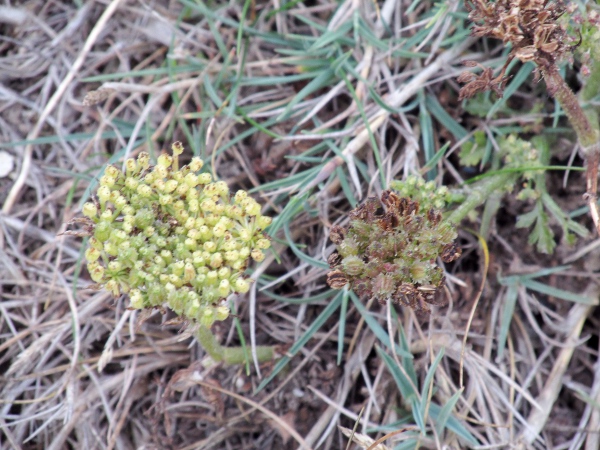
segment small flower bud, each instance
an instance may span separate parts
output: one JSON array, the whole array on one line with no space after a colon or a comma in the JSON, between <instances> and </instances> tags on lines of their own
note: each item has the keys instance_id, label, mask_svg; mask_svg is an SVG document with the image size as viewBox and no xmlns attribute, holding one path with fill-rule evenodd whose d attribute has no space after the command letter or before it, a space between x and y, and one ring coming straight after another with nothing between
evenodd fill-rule
<instances>
[{"instance_id":1,"label":"small flower bud","mask_svg":"<svg viewBox=\"0 0 600 450\"><path fill-rule=\"evenodd\" d=\"M272 218L267 216L258 216L256 220L256 224L258 228L262 230L269 226L272 222Z\"/></svg>"},{"instance_id":2,"label":"small flower bud","mask_svg":"<svg viewBox=\"0 0 600 450\"><path fill-rule=\"evenodd\" d=\"M241 204L242 201L246 199L248 195L246 191L242 190L238 190L235 195L234 198L235 203L237 204Z\"/></svg>"},{"instance_id":3,"label":"small flower bud","mask_svg":"<svg viewBox=\"0 0 600 450\"><path fill-rule=\"evenodd\" d=\"M216 251L217 247L216 243L212 241L207 241L203 244L203 248L208 252L212 253Z\"/></svg>"},{"instance_id":4,"label":"small flower bud","mask_svg":"<svg viewBox=\"0 0 600 450\"><path fill-rule=\"evenodd\" d=\"M265 254L259 249L254 249L251 251L251 255L250 255L254 261L258 262L262 262L265 258Z\"/></svg>"},{"instance_id":5,"label":"small flower bud","mask_svg":"<svg viewBox=\"0 0 600 450\"><path fill-rule=\"evenodd\" d=\"M141 309L144 307L144 303L142 294L140 290L138 289L132 289L129 295L130 297L130 307L136 309Z\"/></svg>"},{"instance_id":6,"label":"small flower bud","mask_svg":"<svg viewBox=\"0 0 600 450\"><path fill-rule=\"evenodd\" d=\"M126 160L124 165L128 176L134 174L137 170L137 165L135 160L136 159L130 158Z\"/></svg>"},{"instance_id":7,"label":"small flower bud","mask_svg":"<svg viewBox=\"0 0 600 450\"><path fill-rule=\"evenodd\" d=\"M198 176L198 184L201 185L206 185L211 182L212 178L210 174L208 173L204 173L199 175Z\"/></svg>"},{"instance_id":8,"label":"small flower bud","mask_svg":"<svg viewBox=\"0 0 600 450\"><path fill-rule=\"evenodd\" d=\"M197 157L193 157L190 162L188 166L192 172L196 172L202 169L203 165L203 161L199 158Z\"/></svg>"},{"instance_id":9,"label":"small flower bud","mask_svg":"<svg viewBox=\"0 0 600 450\"><path fill-rule=\"evenodd\" d=\"M171 166L173 162L173 158L172 156L165 153L162 153L157 159L157 165L161 167L167 168L171 167Z\"/></svg>"},{"instance_id":10,"label":"small flower bud","mask_svg":"<svg viewBox=\"0 0 600 450\"><path fill-rule=\"evenodd\" d=\"M133 177L127 177L125 181L125 187L133 191L135 191L137 188L139 184L139 180Z\"/></svg>"},{"instance_id":11,"label":"small flower bud","mask_svg":"<svg viewBox=\"0 0 600 450\"><path fill-rule=\"evenodd\" d=\"M90 218L96 218L98 213L98 212L97 208L95 204L90 202L88 202L83 205L82 212L83 215Z\"/></svg>"},{"instance_id":12,"label":"small flower bud","mask_svg":"<svg viewBox=\"0 0 600 450\"><path fill-rule=\"evenodd\" d=\"M152 193L152 191L151 187L145 184L140 184L136 190L136 192L142 197L147 198L151 197Z\"/></svg>"},{"instance_id":13,"label":"small flower bud","mask_svg":"<svg viewBox=\"0 0 600 450\"><path fill-rule=\"evenodd\" d=\"M228 280L224 278L219 284L218 290L219 294L223 297L227 297L229 294L231 289L230 288L230 284Z\"/></svg>"},{"instance_id":14,"label":"small flower bud","mask_svg":"<svg viewBox=\"0 0 600 450\"><path fill-rule=\"evenodd\" d=\"M88 262L93 262L97 260L98 260L101 255L101 253L99 249L93 247L89 247L86 251L85 253L85 257Z\"/></svg>"},{"instance_id":15,"label":"small flower bud","mask_svg":"<svg viewBox=\"0 0 600 450\"><path fill-rule=\"evenodd\" d=\"M149 166L150 157L148 153L146 152L140 152L137 158L137 162L138 166L139 169L144 170L148 168Z\"/></svg>"},{"instance_id":16,"label":"small flower bud","mask_svg":"<svg viewBox=\"0 0 600 450\"><path fill-rule=\"evenodd\" d=\"M101 222L96 225L94 233L94 236L98 241L103 243L109 239L111 230L111 225L107 222Z\"/></svg>"},{"instance_id":17,"label":"small flower bud","mask_svg":"<svg viewBox=\"0 0 600 450\"><path fill-rule=\"evenodd\" d=\"M229 195L229 189L227 183L223 181L218 181L215 183L215 187L218 194L222 197L224 197Z\"/></svg>"},{"instance_id":18,"label":"small flower bud","mask_svg":"<svg viewBox=\"0 0 600 450\"><path fill-rule=\"evenodd\" d=\"M220 268L223 263L223 256L218 252L212 255L210 259L209 265L213 268Z\"/></svg>"},{"instance_id":19,"label":"small flower bud","mask_svg":"<svg viewBox=\"0 0 600 450\"><path fill-rule=\"evenodd\" d=\"M184 148L183 144L179 141L176 141L172 144L171 149L174 156L177 156L182 154L184 150Z\"/></svg>"},{"instance_id":20,"label":"small flower bud","mask_svg":"<svg viewBox=\"0 0 600 450\"><path fill-rule=\"evenodd\" d=\"M224 306L218 306L215 310L215 318L217 321L221 321L225 320L229 317L230 313L230 309L228 307Z\"/></svg>"},{"instance_id":21,"label":"small flower bud","mask_svg":"<svg viewBox=\"0 0 600 450\"><path fill-rule=\"evenodd\" d=\"M264 238L262 239L258 239L255 244L258 249L262 249L262 250L270 248L271 244L269 240Z\"/></svg>"},{"instance_id":22,"label":"small flower bud","mask_svg":"<svg viewBox=\"0 0 600 450\"><path fill-rule=\"evenodd\" d=\"M155 182L158 180L164 180L168 175L168 171L167 167L160 165L158 165L153 168L154 178Z\"/></svg>"},{"instance_id":23,"label":"small flower bud","mask_svg":"<svg viewBox=\"0 0 600 450\"><path fill-rule=\"evenodd\" d=\"M250 288L250 284L247 280L242 278L238 278L235 282L234 287L234 289L237 293L244 294L248 292Z\"/></svg>"},{"instance_id":24,"label":"small flower bud","mask_svg":"<svg viewBox=\"0 0 600 450\"><path fill-rule=\"evenodd\" d=\"M98 199L102 202L107 202L110 197L111 189L107 186L103 185L98 188L97 193Z\"/></svg>"},{"instance_id":25,"label":"small flower bud","mask_svg":"<svg viewBox=\"0 0 600 450\"><path fill-rule=\"evenodd\" d=\"M215 320L215 315L212 310L207 308L203 312L201 317L200 318L200 323L204 326L208 328L210 328L214 322Z\"/></svg>"},{"instance_id":26,"label":"small flower bud","mask_svg":"<svg viewBox=\"0 0 600 450\"><path fill-rule=\"evenodd\" d=\"M184 178L184 182L189 188L193 188L197 186L198 184L198 177L196 174L192 173L188 173Z\"/></svg>"},{"instance_id":27,"label":"small flower bud","mask_svg":"<svg viewBox=\"0 0 600 450\"><path fill-rule=\"evenodd\" d=\"M90 272L90 276L94 282L99 283L103 281L104 273L104 267L98 265L94 267L90 271L90 267L88 264L88 269Z\"/></svg>"}]
</instances>

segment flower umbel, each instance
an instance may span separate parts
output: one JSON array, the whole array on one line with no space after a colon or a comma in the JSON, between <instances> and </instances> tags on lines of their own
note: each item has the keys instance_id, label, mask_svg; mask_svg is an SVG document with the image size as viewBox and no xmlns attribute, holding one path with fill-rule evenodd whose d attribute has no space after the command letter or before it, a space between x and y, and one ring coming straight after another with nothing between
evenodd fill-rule
<instances>
[{"instance_id":1,"label":"flower umbel","mask_svg":"<svg viewBox=\"0 0 600 450\"><path fill-rule=\"evenodd\" d=\"M491 68L484 68L482 74L478 76L466 71L459 77L458 81L468 83L460 90L460 99L469 98L480 92L492 90L501 96L506 80L504 74L508 65L515 57L522 62L533 61L542 69L556 64L569 51L566 30L557 20L565 13L565 4L560 1L534 0L499 0L495 1L475 0L466 0L465 5L469 13L469 18L474 24L472 31L472 36L496 38L512 45L510 53L505 64L497 77L493 77ZM466 65L473 67L478 64L469 60Z\"/></svg>"},{"instance_id":2,"label":"flower umbel","mask_svg":"<svg viewBox=\"0 0 600 450\"><path fill-rule=\"evenodd\" d=\"M347 228L336 226L332 227L330 238L337 248L328 259L331 270L326 278L331 288L340 289L348 284L357 294L376 297L381 303L390 300L423 312L429 312L429 304L441 304L436 295L445 284L443 270L434 263L439 256L445 262L452 262L460 256L461 250L454 241L457 235L454 226L443 220L440 212L432 207L421 214L418 203L407 198L402 198L388 189L381 194L381 202L373 196L363 204L350 212L350 223Z\"/></svg>"},{"instance_id":3,"label":"flower umbel","mask_svg":"<svg viewBox=\"0 0 600 450\"><path fill-rule=\"evenodd\" d=\"M176 313L209 328L214 321L227 319L230 310L222 303L230 293L246 293L250 282L243 275L250 257L258 261L264 259L263 251L271 245L262 230L271 223L271 218L261 215L261 206L244 191L239 191L232 197L226 184L221 181L213 182L207 173L197 174L203 164L200 159L194 157L188 165L179 168L178 157L183 151L182 143L177 142L172 145L173 155L161 154L156 166L150 166L149 154L142 152L137 158L126 160L124 172L113 166L107 166L97 191L97 199L83 206L84 224L84 233L90 236L86 258L90 275L98 286L109 289L115 297L121 294L129 294L131 307L137 309L168 306Z\"/></svg>"}]
</instances>

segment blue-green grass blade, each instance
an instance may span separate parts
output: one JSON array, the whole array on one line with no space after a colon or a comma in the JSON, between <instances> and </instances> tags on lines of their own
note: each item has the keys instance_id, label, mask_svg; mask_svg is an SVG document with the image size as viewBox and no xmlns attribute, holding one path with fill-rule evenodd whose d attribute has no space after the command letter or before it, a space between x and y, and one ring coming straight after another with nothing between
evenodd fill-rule
<instances>
[{"instance_id":1,"label":"blue-green grass blade","mask_svg":"<svg viewBox=\"0 0 600 450\"><path fill-rule=\"evenodd\" d=\"M341 305L340 310L340 316L338 332L338 344L337 365L339 366L342 362L344 351L344 343L346 319L347 310L349 299L348 290L344 288L343 292Z\"/></svg>"},{"instance_id":2,"label":"blue-green grass blade","mask_svg":"<svg viewBox=\"0 0 600 450\"><path fill-rule=\"evenodd\" d=\"M358 201L355 197L349 184L347 179L346 174L341 167L337 167L335 170L338 179L342 188L342 190L352 208L356 207Z\"/></svg>"},{"instance_id":3,"label":"blue-green grass blade","mask_svg":"<svg viewBox=\"0 0 600 450\"><path fill-rule=\"evenodd\" d=\"M343 296L343 292L339 291L327 306L299 339L288 351L289 356L285 356L277 362L271 374L260 383L255 392L255 394L261 391L270 381L274 379L289 362L296 353L306 345L306 344L330 317L341 304Z\"/></svg>"},{"instance_id":4,"label":"blue-green grass blade","mask_svg":"<svg viewBox=\"0 0 600 450\"><path fill-rule=\"evenodd\" d=\"M425 419L423 413L420 408L420 402L418 398L414 397L410 399L411 410L416 424L419 428L423 437L426 433L426 428Z\"/></svg>"},{"instance_id":5,"label":"blue-green grass blade","mask_svg":"<svg viewBox=\"0 0 600 450\"><path fill-rule=\"evenodd\" d=\"M377 352L390 372L404 400L409 401L413 399L418 399L418 393L414 391L413 386L409 381L401 370L397 366L395 360L384 351L377 344L376 348ZM417 409L418 411L418 404Z\"/></svg>"},{"instance_id":6,"label":"blue-green grass blade","mask_svg":"<svg viewBox=\"0 0 600 450\"><path fill-rule=\"evenodd\" d=\"M431 115L428 111L423 90L418 92L419 104L419 120L421 127L422 146L424 153L424 157L426 162L430 161L434 156L436 152L435 149L435 139L433 133L433 125ZM437 169L434 165L427 174L427 179L432 180L436 178L437 174Z\"/></svg>"},{"instance_id":7,"label":"blue-green grass blade","mask_svg":"<svg viewBox=\"0 0 600 450\"><path fill-rule=\"evenodd\" d=\"M430 391L434 389L433 382L433 378L440 362L445 352L445 348L441 347L439 352L437 356L436 356L427 373L425 379L423 383L423 392L421 397L421 401L419 406L421 414L425 417L425 415L432 392Z\"/></svg>"},{"instance_id":8,"label":"blue-green grass blade","mask_svg":"<svg viewBox=\"0 0 600 450\"><path fill-rule=\"evenodd\" d=\"M287 240L287 244L294 254L301 260L315 267L323 269L328 269L329 265L325 262L314 258L309 256L301 251L296 245L293 241L289 227L289 222L283 224L284 233Z\"/></svg>"},{"instance_id":9,"label":"blue-green grass blade","mask_svg":"<svg viewBox=\"0 0 600 450\"><path fill-rule=\"evenodd\" d=\"M413 358L403 359L402 362L407 374L411 379L414 386L418 386L417 376L413 361ZM399 328L400 347L406 352L410 353L410 348L404 332L403 328ZM397 323L400 324L400 322Z\"/></svg>"},{"instance_id":10,"label":"blue-green grass blade","mask_svg":"<svg viewBox=\"0 0 600 450\"><path fill-rule=\"evenodd\" d=\"M443 157L448 149L450 145L450 142L446 142L443 147L438 150L435 154L427 163L423 168L424 171L429 170L437 165L437 164Z\"/></svg>"},{"instance_id":11,"label":"blue-green grass blade","mask_svg":"<svg viewBox=\"0 0 600 450\"><path fill-rule=\"evenodd\" d=\"M429 112L458 140L465 138L469 134L467 130L458 123L441 105L436 98L431 95L426 95L425 100L425 104Z\"/></svg>"},{"instance_id":12,"label":"blue-green grass blade","mask_svg":"<svg viewBox=\"0 0 600 450\"><path fill-rule=\"evenodd\" d=\"M269 228L269 234L276 235L279 230L285 223L290 223L297 214L304 210L303 202L308 198L308 193L301 196L296 196L292 197L278 216L274 218Z\"/></svg>"},{"instance_id":13,"label":"blue-green grass blade","mask_svg":"<svg viewBox=\"0 0 600 450\"><path fill-rule=\"evenodd\" d=\"M502 358L506 342L516 303L518 294L518 287L516 283L508 285L508 287L504 299L504 306L502 310L500 326L500 330L498 338L497 351L498 358Z\"/></svg>"},{"instance_id":14,"label":"blue-green grass blade","mask_svg":"<svg viewBox=\"0 0 600 450\"><path fill-rule=\"evenodd\" d=\"M475 437L462 425L460 421L453 416L449 415L446 421L445 426L451 431L466 442L467 442L469 446L476 446L480 444ZM433 402L430 406L430 410L429 412L431 416L434 421L439 420L441 413L441 407ZM460 397L460 391L452 396L449 402L457 395Z\"/></svg>"},{"instance_id":15,"label":"blue-green grass blade","mask_svg":"<svg viewBox=\"0 0 600 450\"><path fill-rule=\"evenodd\" d=\"M487 120L491 119L498 110L505 105L506 101L510 98L527 79L533 71L535 67L534 63L528 62L522 65L517 73L511 80L504 90L503 97L497 100L490 110L487 115ZM517 60L515 59L509 66L507 69L507 73L508 73Z\"/></svg>"},{"instance_id":16,"label":"blue-green grass blade","mask_svg":"<svg viewBox=\"0 0 600 450\"><path fill-rule=\"evenodd\" d=\"M334 77L334 73L333 69L329 68L324 70L313 78L312 80L297 93L277 119L281 121L288 119L292 109L309 95L330 84Z\"/></svg>"},{"instance_id":17,"label":"blue-green grass blade","mask_svg":"<svg viewBox=\"0 0 600 450\"><path fill-rule=\"evenodd\" d=\"M371 314L367 310L362 303L354 293L350 291L349 295L355 306L371 330L380 342L388 348L396 352L397 355L402 357L411 359L413 358L412 354L408 351L399 347L396 343L391 340L389 335Z\"/></svg>"},{"instance_id":18,"label":"blue-green grass blade","mask_svg":"<svg viewBox=\"0 0 600 450\"><path fill-rule=\"evenodd\" d=\"M598 298L575 293L567 291L544 284L540 282L528 279L524 279L522 281L522 285L531 290L547 295L565 300L588 305L598 305Z\"/></svg>"},{"instance_id":19,"label":"blue-green grass blade","mask_svg":"<svg viewBox=\"0 0 600 450\"><path fill-rule=\"evenodd\" d=\"M436 432L440 436L442 436L447 423L457 402L462 394L464 388L461 388L450 398L444 406L439 409L439 414L437 414L437 417L431 416L435 423Z\"/></svg>"}]
</instances>

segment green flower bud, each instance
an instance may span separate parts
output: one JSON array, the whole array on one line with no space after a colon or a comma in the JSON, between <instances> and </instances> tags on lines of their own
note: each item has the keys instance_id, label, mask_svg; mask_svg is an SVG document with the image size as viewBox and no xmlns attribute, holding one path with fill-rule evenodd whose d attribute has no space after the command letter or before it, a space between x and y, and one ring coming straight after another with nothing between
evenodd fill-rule
<instances>
[{"instance_id":1,"label":"green flower bud","mask_svg":"<svg viewBox=\"0 0 600 450\"><path fill-rule=\"evenodd\" d=\"M204 173L199 175L198 176L198 184L201 185L206 185L211 182L212 178L210 174L208 173Z\"/></svg>"},{"instance_id":2,"label":"green flower bud","mask_svg":"<svg viewBox=\"0 0 600 450\"><path fill-rule=\"evenodd\" d=\"M158 157L157 161L157 165L154 169L161 167L167 169L165 168L170 168L173 162L173 157L170 155L163 153Z\"/></svg>"},{"instance_id":3,"label":"green flower bud","mask_svg":"<svg viewBox=\"0 0 600 450\"><path fill-rule=\"evenodd\" d=\"M190 171L197 172L202 169L203 165L203 161L199 158L197 157L193 157L189 164Z\"/></svg>"},{"instance_id":4,"label":"green flower bud","mask_svg":"<svg viewBox=\"0 0 600 450\"><path fill-rule=\"evenodd\" d=\"M111 189L107 186L103 185L98 188L97 193L98 199L102 202L107 202L110 197Z\"/></svg>"},{"instance_id":5,"label":"green flower bud","mask_svg":"<svg viewBox=\"0 0 600 450\"><path fill-rule=\"evenodd\" d=\"M262 262L265 258L265 256L263 252L259 249L253 249L250 255L254 261L258 262Z\"/></svg>"},{"instance_id":6,"label":"green flower bud","mask_svg":"<svg viewBox=\"0 0 600 450\"><path fill-rule=\"evenodd\" d=\"M164 180L159 178L160 179L156 179L152 184L152 185L156 191L163 193L165 191L166 185L165 181Z\"/></svg>"},{"instance_id":7,"label":"green flower bud","mask_svg":"<svg viewBox=\"0 0 600 450\"><path fill-rule=\"evenodd\" d=\"M93 281L97 283L101 283L103 281L104 273L104 267L98 265L90 269L90 265L88 265L88 271L90 272L90 276Z\"/></svg>"},{"instance_id":8,"label":"green flower bud","mask_svg":"<svg viewBox=\"0 0 600 450\"><path fill-rule=\"evenodd\" d=\"M197 175L193 173L188 173L184 178L184 182L189 188L193 188L197 186L199 184Z\"/></svg>"},{"instance_id":9,"label":"green flower bud","mask_svg":"<svg viewBox=\"0 0 600 450\"><path fill-rule=\"evenodd\" d=\"M138 289L132 289L129 294L130 298L130 307L136 309L142 309L144 306L144 302L142 294L140 290Z\"/></svg>"},{"instance_id":10,"label":"green flower bud","mask_svg":"<svg viewBox=\"0 0 600 450\"><path fill-rule=\"evenodd\" d=\"M224 197L229 196L229 188L227 184L223 181L216 181L215 186L216 190L219 196Z\"/></svg>"},{"instance_id":11,"label":"green flower bud","mask_svg":"<svg viewBox=\"0 0 600 450\"><path fill-rule=\"evenodd\" d=\"M145 184L140 184L142 185L139 185L136 191L141 197L148 198L152 196L152 188L149 186Z\"/></svg>"},{"instance_id":12,"label":"green flower bud","mask_svg":"<svg viewBox=\"0 0 600 450\"><path fill-rule=\"evenodd\" d=\"M250 283L246 280L242 278L238 278L235 282L234 286L234 290L240 294L244 294L248 292L250 288Z\"/></svg>"},{"instance_id":13,"label":"green flower bud","mask_svg":"<svg viewBox=\"0 0 600 450\"><path fill-rule=\"evenodd\" d=\"M203 312L200 318L200 323L204 326L208 328L210 328L214 322L216 317L212 310L207 308Z\"/></svg>"},{"instance_id":14,"label":"green flower bud","mask_svg":"<svg viewBox=\"0 0 600 450\"><path fill-rule=\"evenodd\" d=\"M194 199L189 201L188 206L189 211L193 214L198 213L200 210L200 205L197 199Z\"/></svg>"},{"instance_id":15,"label":"green flower bud","mask_svg":"<svg viewBox=\"0 0 600 450\"><path fill-rule=\"evenodd\" d=\"M217 321L221 321L225 320L229 317L230 313L230 309L228 307L224 306L218 306L215 310L215 318Z\"/></svg>"},{"instance_id":16,"label":"green flower bud","mask_svg":"<svg viewBox=\"0 0 600 450\"><path fill-rule=\"evenodd\" d=\"M184 184L180 184L177 188L175 192L178 196L184 196L186 193L190 188L187 183L186 185L184 182Z\"/></svg>"},{"instance_id":17,"label":"green flower bud","mask_svg":"<svg viewBox=\"0 0 600 450\"><path fill-rule=\"evenodd\" d=\"M256 224L259 229L264 229L269 226L272 222L272 218L267 216L260 216L256 218Z\"/></svg>"},{"instance_id":18,"label":"green flower bud","mask_svg":"<svg viewBox=\"0 0 600 450\"><path fill-rule=\"evenodd\" d=\"M93 247L89 247L86 251L85 253L85 257L88 262L93 262L97 260L98 260L101 255L101 253L99 249Z\"/></svg>"},{"instance_id":19,"label":"green flower bud","mask_svg":"<svg viewBox=\"0 0 600 450\"><path fill-rule=\"evenodd\" d=\"M111 273L116 273L122 270L123 266L121 262L117 260L113 260L108 263L108 268L107 266L108 271L113 272Z\"/></svg>"},{"instance_id":20,"label":"green flower bud","mask_svg":"<svg viewBox=\"0 0 600 450\"><path fill-rule=\"evenodd\" d=\"M172 145L171 147L173 155L176 156L177 156L183 153L184 149L184 148L183 144L179 141L175 141Z\"/></svg>"},{"instance_id":21,"label":"green flower bud","mask_svg":"<svg viewBox=\"0 0 600 450\"><path fill-rule=\"evenodd\" d=\"M219 284L218 290L220 295L223 297L227 297L230 293L231 289L229 281L227 279L223 279Z\"/></svg>"},{"instance_id":22,"label":"green flower bud","mask_svg":"<svg viewBox=\"0 0 600 450\"><path fill-rule=\"evenodd\" d=\"M258 249L266 249L270 248L271 244L269 240L267 239L258 239L255 244Z\"/></svg>"},{"instance_id":23,"label":"green flower bud","mask_svg":"<svg viewBox=\"0 0 600 450\"><path fill-rule=\"evenodd\" d=\"M229 279L231 275L231 270L230 268L225 266L218 270L217 274L219 279Z\"/></svg>"},{"instance_id":24,"label":"green flower bud","mask_svg":"<svg viewBox=\"0 0 600 450\"><path fill-rule=\"evenodd\" d=\"M88 242L89 246L98 250L103 250L103 245L96 237L92 236L89 240Z\"/></svg>"},{"instance_id":25,"label":"green flower bud","mask_svg":"<svg viewBox=\"0 0 600 450\"><path fill-rule=\"evenodd\" d=\"M253 201L244 209L247 214L251 216L259 216L261 213L261 206L255 201Z\"/></svg>"},{"instance_id":26,"label":"green flower bud","mask_svg":"<svg viewBox=\"0 0 600 450\"><path fill-rule=\"evenodd\" d=\"M216 207L216 203L211 199L205 199L200 203L200 207L202 211L209 212L214 211Z\"/></svg>"},{"instance_id":27,"label":"green flower bud","mask_svg":"<svg viewBox=\"0 0 600 450\"><path fill-rule=\"evenodd\" d=\"M241 204L242 201L246 199L248 195L246 191L242 190L238 190L235 195L234 198L235 203L237 204Z\"/></svg>"},{"instance_id":28,"label":"green flower bud","mask_svg":"<svg viewBox=\"0 0 600 450\"><path fill-rule=\"evenodd\" d=\"M132 175L136 172L138 168L136 162L133 158L130 158L126 160L124 165L128 176Z\"/></svg>"},{"instance_id":29,"label":"green flower bud","mask_svg":"<svg viewBox=\"0 0 600 450\"><path fill-rule=\"evenodd\" d=\"M208 252L212 253L216 251L217 247L216 243L212 241L207 241L203 244L203 248Z\"/></svg>"},{"instance_id":30,"label":"green flower bud","mask_svg":"<svg viewBox=\"0 0 600 450\"><path fill-rule=\"evenodd\" d=\"M341 263L345 273L352 276L358 276L362 273L365 268L365 264L360 257L354 255L350 255L342 260L342 263Z\"/></svg>"},{"instance_id":31,"label":"green flower bud","mask_svg":"<svg viewBox=\"0 0 600 450\"><path fill-rule=\"evenodd\" d=\"M96 218L98 213L98 210L95 204L90 202L88 202L83 205L82 212L83 215L89 218Z\"/></svg>"},{"instance_id":32,"label":"green flower bud","mask_svg":"<svg viewBox=\"0 0 600 450\"><path fill-rule=\"evenodd\" d=\"M135 178L131 177L127 177L125 183L125 187L133 191L135 191L139 185L139 180Z\"/></svg>"},{"instance_id":33,"label":"green flower bud","mask_svg":"<svg viewBox=\"0 0 600 450\"><path fill-rule=\"evenodd\" d=\"M137 158L138 169L141 170L146 170L149 166L150 157L148 153L146 152L140 152Z\"/></svg>"},{"instance_id":34,"label":"green flower bud","mask_svg":"<svg viewBox=\"0 0 600 450\"><path fill-rule=\"evenodd\" d=\"M218 277L218 272L214 270L210 271L206 274L206 283L209 285L213 285L217 283Z\"/></svg>"},{"instance_id":35,"label":"green flower bud","mask_svg":"<svg viewBox=\"0 0 600 450\"><path fill-rule=\"evenodd\" d=\"M103 243L109 239L111 230L111 225L107 222L101 222L96 225L94 233L94 236L98 241Z\"/></svg>"},{"instance_id":36,"label":"green flower bud","mask_svg":"<svg viewBox=\"0 0 600 450\"><path fill-rule=\"evenodd\" d=\"M210 259L209 265L214 268L220 268L223 263L223 257L220 252L219 254L218 252L212 255Z\"/></svg>"}]
</instances>

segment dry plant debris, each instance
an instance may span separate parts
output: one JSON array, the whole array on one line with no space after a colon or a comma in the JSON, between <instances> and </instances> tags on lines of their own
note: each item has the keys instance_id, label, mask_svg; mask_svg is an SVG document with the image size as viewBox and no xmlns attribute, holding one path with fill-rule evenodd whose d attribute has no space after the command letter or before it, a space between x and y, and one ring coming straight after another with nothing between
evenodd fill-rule
<instances>
[{"instance_id":1,"label":"dry plant debris","mask_svg":"<svg viewBox=\"0 0 600 450\"><path fill-rule=\"evenodd\" d=\"M0 447L19 449L99 448L104 449L232 449L345 448L349 440L339 428L354 429L364 445L390 435L380 446L418 445L424 448L482 448L599 449L600 412L599 318L596 306L599 264L597 240L578 240L573 248L558 238L553 255L538 254L513 222L526 209L508 193L494 197L463 226L477 229L490 247L490 271L463 350L462 342L473 298L482 278L483 256L473 235L459 232L463 257L444 267L450 305L432 307L431 315L417 316L411 308L362 301L347 290L332 291L326 284L327 258L335 249L328 239L331 227L348 227L348 213L370 197L380 197L391 182L419 172L426 162L436 185L462 186L461 195L470 192L464 181L486 165L464 168L454 156L476 131L486 138L479 150L492 155L501 133L553 133L554 107L530 77L497 105L483 96L459 103L457 79L464 58L491 68L498 49L470 38L462 2L384 0L380 2L229 2L116 0L79 2L29 0L0 6L0 148L15 164L0 185ZM106 168L147 152L153 160L178 139L190 147L180 158L199 157L234 190L244 189L269 209L274 250L248 274L255 280L246 296L231 303L234 318L212 325L220 344L247 345L249 364L240 368L206 363L206 354L169 311L142 314L127 309L129 298L87 289L93 281L85 266L81 239L63 234L69 222L79 215ZM576 209L583 207L580 172L546 171L548 194L581 225L591 229L590 221ZM276 343L288 348L285 358L273 363L252 364L253 348ZM566 165L573 156L571 136L562 133L552 143L552 165ZM553 31L537 38L539 51L547 51ZM464 391L457 384L462 354L464 359ZM576 68L567 67L569 83L576 88ZM560 225L548 222L560 238ZM448 153L435 155L448 142Z\"/></svg>"}]
</instances>

